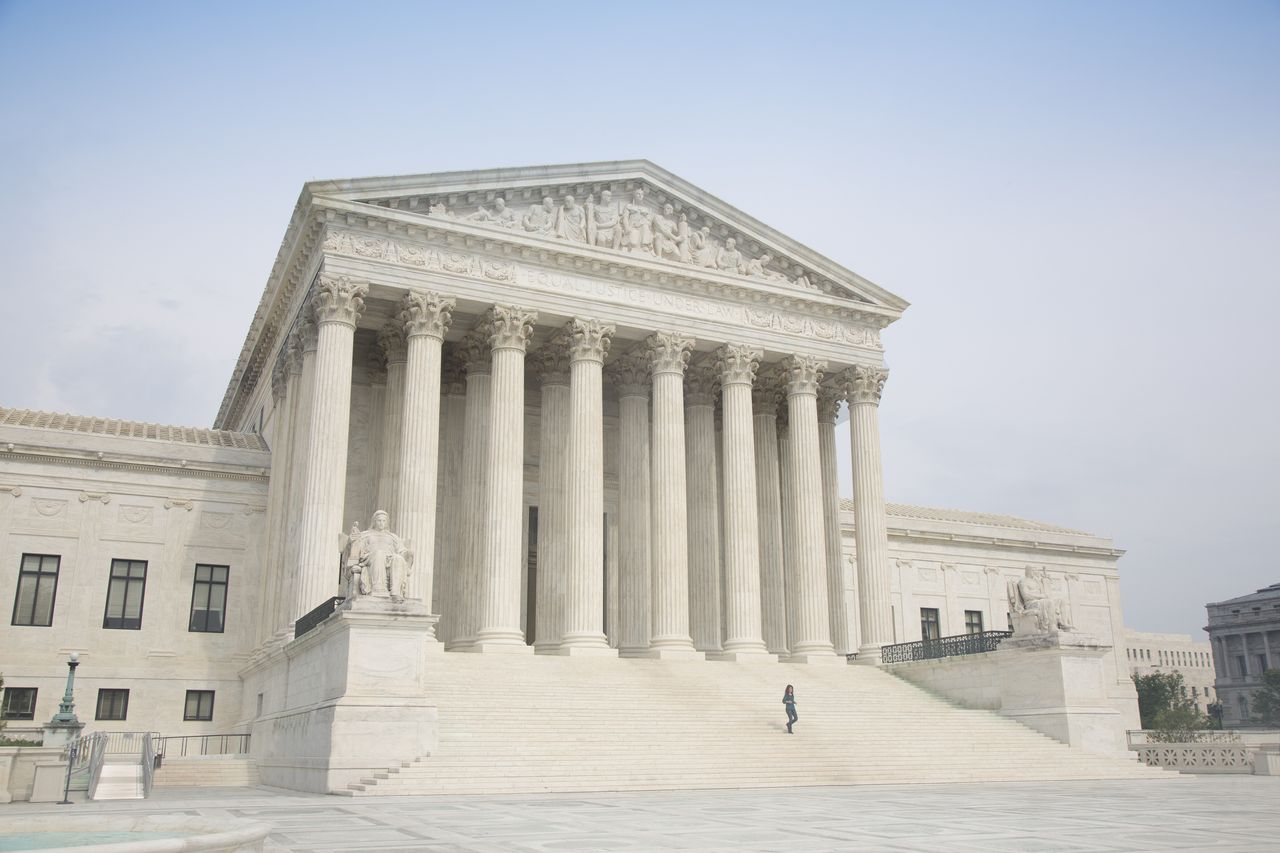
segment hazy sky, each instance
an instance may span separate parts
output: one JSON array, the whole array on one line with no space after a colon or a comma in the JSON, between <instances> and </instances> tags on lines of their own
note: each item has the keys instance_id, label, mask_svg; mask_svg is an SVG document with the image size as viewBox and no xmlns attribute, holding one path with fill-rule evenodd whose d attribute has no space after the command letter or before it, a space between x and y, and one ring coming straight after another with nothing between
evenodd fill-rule
<instances>
[{"instance_id":1,"label":"hazy sky","mask_svg":"<svg viewBox=\"0 0 1280 853\"><path fill-rule=\"evenodd\" d=\"M1274 2L533 3L224 3L0 3L0 293L6 340L0 404L189 425L211 424L303 181L317 179L647 157L914 303L884 337L892 374L880 413L889 500L1015 514L1107 534L1129 552L1120 563L1127 624L1138 629L1203 634L1204 604L1280 581L1277 559L1280 267L1280 5Z\"/></svg>"}]
</instances>

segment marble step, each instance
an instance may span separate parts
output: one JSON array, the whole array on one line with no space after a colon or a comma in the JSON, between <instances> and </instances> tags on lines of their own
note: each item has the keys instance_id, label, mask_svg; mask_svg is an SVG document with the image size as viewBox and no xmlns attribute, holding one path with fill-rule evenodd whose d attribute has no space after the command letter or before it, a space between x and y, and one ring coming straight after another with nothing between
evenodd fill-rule
<instances>
[{"instance_id":1,"label":"marble step","mask_svg":"<svg viewBox=\"0 0 1280 853\"><path fill-rule=\"evenodd\" d=\"M102 767L98 784L92 799L96 800L140 799L144 798L142 768L137 762L128 764L114 763L105 763Z\"/></svg>"}]
</instances>

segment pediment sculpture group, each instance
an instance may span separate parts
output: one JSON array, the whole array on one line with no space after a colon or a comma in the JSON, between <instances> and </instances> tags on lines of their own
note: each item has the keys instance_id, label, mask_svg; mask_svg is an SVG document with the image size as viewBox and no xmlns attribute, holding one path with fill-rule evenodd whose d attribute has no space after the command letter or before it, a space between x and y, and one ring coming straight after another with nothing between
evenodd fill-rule
<instances>
[{"instance_id":1,"label":"pediment sculpture group","mask_svg":"<svg viewBox=\"0 0 1280 853\"><path fill-rule=\"evenodd\" d=\"M342 569L343 585L348 599L369 596L400 602L406 597L407 585L415 556L403 539L390 530L388 513L379 509L373 516L370 528L361 531L355 523L343 542Z\"/></svg>"},{"instance_id":2,"label":"pediment sculpture group","mask_svg":"<svg viewBox=\"0 0 1280 853\"><path fill-rule=\"evenodd\" d=\"M1059 631L1075 631L1069 603L1066 598L1053 595L1047 573L1044 569L1027 566L1022 578L1013 578L1008 581L1007 590L1013 631L1015 635L1053 633Z\"/></svg>"},{"instance_id":3,"label":"pediment sculpture group","mask_svg":"<svg viewBox=\"0 0 1280 853\"><path fill-rule=\"evenodd\" d=\"M482 206L468 215L453 215L442 202L431 205L429 214L473 223L586 244L594 247L639 254L772 282L785 283L808 289L818 290L803 272L794 279L769 267L775 258L767 252L753 259L738 246L735 238L729 237L721 244L712 236L710 226L691 229L686 212L677 214L672 204L666 203L657 211L645 202L643 188L633 190L630 201L614 203L611 190L602 190L599 202L590 194L582 205L572 196L565 196L559 206L550 195L520 214L498 196L488 208Z\"/></svg>"}]
</instances>

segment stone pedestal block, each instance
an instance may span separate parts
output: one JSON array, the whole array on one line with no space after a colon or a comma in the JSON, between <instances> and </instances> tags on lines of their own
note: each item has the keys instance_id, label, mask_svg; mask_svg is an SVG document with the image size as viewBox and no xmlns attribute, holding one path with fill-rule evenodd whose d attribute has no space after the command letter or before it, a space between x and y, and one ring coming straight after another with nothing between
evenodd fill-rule
<instances>
[{"instance_id":1,"label":"stone pedestal block","mask_svg":"<svg viewBox=\"0 0 1280 853\"><path fill-rule=\"evenodd\" d=\"M246 673L246 683L258 683L273 695L251 727L253 748L263 784L318 793L336 792L365 776L432 753L438 741L437 711L427 695L425 673L433 629L436 620L418 600L395 603L370 596L350 600L319 626L288 644L253 675Z\"/></svg>"}]
</instances>

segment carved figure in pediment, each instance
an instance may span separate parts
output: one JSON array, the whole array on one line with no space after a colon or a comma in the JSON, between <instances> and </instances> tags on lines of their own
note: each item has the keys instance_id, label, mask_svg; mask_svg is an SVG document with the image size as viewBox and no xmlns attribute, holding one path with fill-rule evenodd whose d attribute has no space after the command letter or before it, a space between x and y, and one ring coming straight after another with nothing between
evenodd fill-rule
<instances>
[{"instance_id":1,"label":"carved figure in pediment","mask_svg":"<svg viewBox=\"0 0 1280 853\"><path fill-rule=\"evenodd\" d=\"M597 247L617 249L620 245L621 233L620 213L613 206L611 191L606 189L601 192L601 201L599 206L595 205L593 195L588 195L585 204L587 219L587 231L588 243Z\"/></svg>"},{"instance_id":2,"label":"carved figure in pediment","mask_svg":"<svg viewBox=\"0 0 1280 853\"><path fill-rule=\"evenodd\" d=\"M653 222L653 212L643 203L644 193L643 189L637 188L633 193L631 202L624 207L622 214L623 248L630 252L643 252L652 254L654 249Z\"/></svg>"},{"instance_id":3,"label":"carved figure in pediment","mask_svg":"<svg viewBox=\"0 0 1280 853\"><path fill-rule=\"evenodd\" d=\"M428 213L430 216L441 217L448 217L449 213L445 203L436 201L429 206Z\"/></svg>"},{"instance_id":4,"label":"carved figure in pediment","mask_svg":"<svg viewBox=\"0 0 1280 853\"><path fill-rule=\"evenodd\" d=\"M711 234L709 225L702 228L690 234L690 246L691 262L700 267L715 269L716 265L716 258L719 252L719 248Z\"/></svg>"},{"instance_id":5,"label":"carved figure in pediment","mask_svg":"<svg viewBox=\"0 0 1280 853\"><path fill-rule=\"evenodd\" d=\"M549 235L554 233L556 219L554 201L551 197L545 197L540 205L532 206L524 216L522 222L525 231L536 234Z\"/></svg>"},{"instance_id":6,"label":"carved figure in pediment","mask_svg":"<svg viewBox=\"0 0 1280 853\"><path fill-rule=\"evenodd\" d=\"M726 239L725 245L716 253L715 267L721 271L739 273L744 261L742 254L736 247L736 240L731 237Z\"/></svg>"},{"instance_id":7,"label":"carved figure in pediment","mask_svg":"<svg viewBox=\"0 0 1280 853\"><path fill-rule=\"evenodd\" d=\"M817 287L811 283L810 279L802 271L792 283L797 286L807 289L817 289Z\"/></svg>"},{"instance_id":8,"label":"carved figure in pediment","mask_svg":"<svg viewBox=\"0 0 1280 853\"><path fill-rule=\"evenodd\" d=\"M389 514L379 509L372 518L372 527L362 532L354 524L344 552L343 564L348 596L371 595L377 597L388 597L397 602L403 600L414 556L399 536L389 530Z\"/></svg>"},{"instance_id":9,"label":"carved figure in pediment","mask_svg":"<svg viewBox=\"0 0 1280 853\"><path fill-rule=\"evenodd\" d=\"M584 208L576 203L575 198L571 195L565 197L564 203L557 212L555 231L557 237L575 242L586 242L587 236L587 214Z\"/></svg>"},{"instance_id":10,"label":"carved figure in pediment","mask_svg":"<svg viewBox=\"0 0 1280 853\"><path fill-rule=\"evenodd\" d=\"M768 264L772 261L772 256L768 253L764 253L757 259L748 260L743 264L742 271L746 276L771 281L785 281L787 277L768 268Z\"/></svg>"},{"instance_id":11,"label":"carved figure in pediment","mask_svg":"<svg viewBox=\"0 0 1280 853\"><path fill-rule=\"evenodd\" d=\"M664 205L662 213L654 216L654 252L659 258L676 260L687 262L689 258L689 240L687 216L682 213L679 220L674 219L674 206L668 203Z\"/></svg>"},{"instance_id":12,"label":"carved figure in pediment","mask_svg":"<svg viewBox=\"0 0 1280 853\"><path fill-rule=\"evenodd\" d=\"M515 211L507 207L504 197L497 197L494 201L494 206L492 210L481 207L466 218L470 221L484 223L499 227L515 229L518 223Z\"/></svg>"},{"instance_id":13,"label":"carved figure in pediment","mask_svg":"<svg viewBox=\"0 0 1280 853\"><path fill-rule=\"evenodd\" d=\"M1011 579L1007 586L1010 609L1015 634L1030 633L1046 633L1062 630L1070 631L1075 630L1069 604L1066 599L1052 594L1046 570L1027 566L1022 578Z\"/></svg>"}]
</instances>

